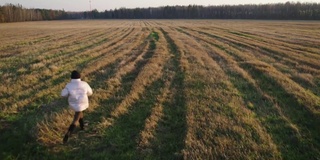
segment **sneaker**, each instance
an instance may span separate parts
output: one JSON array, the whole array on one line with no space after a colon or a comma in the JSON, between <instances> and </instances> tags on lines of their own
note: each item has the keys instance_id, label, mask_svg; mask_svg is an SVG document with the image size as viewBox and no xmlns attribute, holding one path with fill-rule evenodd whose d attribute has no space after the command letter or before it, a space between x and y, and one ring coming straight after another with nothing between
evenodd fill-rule
<instances>
[{"instance_id":1,"label":"sneaker","mask_svg":"<svg viewBox=\"0 0 320 160\"><path fill-rule=\"evenodd\" d=\"M80 126L81 130L84 130L84 122L82 117L81 119L79 119Z\"/></svg>"},{"instance_id":2,"label":"sneaker","mask_svg":"<svg viewBox=\"0 0 320 160\"><path fill-rule=\"evenodd\" d=\"M68 140L69 137L68 134L66 134L63 139L63 143L65 144Z\"/></svg>"}]
</instances>

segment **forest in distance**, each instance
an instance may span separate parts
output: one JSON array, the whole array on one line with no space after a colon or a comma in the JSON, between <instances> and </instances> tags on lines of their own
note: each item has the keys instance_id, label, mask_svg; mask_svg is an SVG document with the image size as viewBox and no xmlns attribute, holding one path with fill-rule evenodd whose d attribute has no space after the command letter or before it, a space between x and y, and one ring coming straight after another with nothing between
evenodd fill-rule
<instances>
[{"instance_id":1,"label":"forest in distance","mask_svg":"<svg viewBox=\"0 0 320 160\"><path fill-rule=\"evenodd\" d=\"M13 22L33 21L52 20L82 19L254 19L277 20L320 20L320 3L311 3L289 2L284 3L264 4L231 5L207 6L194 5L184 6L169 6L142 8L122 8L110 10L100 11L96 9L89 11L75 12L62 10L40 9L35 8L31 9L25 8L22 5L8 4L1 6L0 4L0 23Z\"/></svg>"}]
</instances>

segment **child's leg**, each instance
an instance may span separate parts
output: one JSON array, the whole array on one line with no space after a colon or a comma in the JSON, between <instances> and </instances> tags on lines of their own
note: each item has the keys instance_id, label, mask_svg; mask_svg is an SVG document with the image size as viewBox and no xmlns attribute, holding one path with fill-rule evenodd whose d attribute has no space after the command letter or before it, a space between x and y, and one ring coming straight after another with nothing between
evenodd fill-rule
<instances>
[{"instance_id":1,"label":"child's leg","mask_svg":"<svg viewBox=\"0 0 320 160\"><path fill-rule=\"evenodd\" d=\"M81 130L84 130L84 122L83 117L83 113L82 111L80 117L79 121Z\"/></svg>"},{"instance_id":2,"label":"child's leg","mask_svg":"<svg viewBox=\"0 0 320 160\"><path fill-rule=\"evenodd\" d=\"M83 117L82 112L75 112L74 118L71 125L70 125L67 133L66 133L64 138L63 141L65 143L67 142L69 137L73 131L76 126L76 122L79 121L79 120L82 115Z\"/></svg>"},{"instance_id":3,"label":"child's leg","mask_svg":"<svg viewBox=\"0 0 320 160\"><path fill-rule=\"evenodd\" d=\"M73 125L77 125L76 124L79 120L79 119L83 118L83 114L80 110L80 112L75 112L74 118L72 122Z\"/></svg>"}]
</instances>

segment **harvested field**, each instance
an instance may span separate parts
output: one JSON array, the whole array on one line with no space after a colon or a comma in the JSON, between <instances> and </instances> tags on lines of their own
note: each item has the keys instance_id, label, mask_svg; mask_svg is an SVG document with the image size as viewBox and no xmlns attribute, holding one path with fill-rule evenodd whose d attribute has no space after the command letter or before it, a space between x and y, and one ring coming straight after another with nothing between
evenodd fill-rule
<instances>
[{"instance_id":1,"label":"harvested field","mask_svg":"<svg viewBox=\"0 0 320 160\"><path fill-rule=\"evenodd\" d=\"M258 21L212 20L99 20L95 21L55 21L0 24L0 159L36 159L41 156L47 159L320 159L320 22L306 21ZM81 72L83 80L89 83L95 93L90 98L90 108L84 112L86 127L84 131L77 129L67 144L62 145L62 139L73 117L73 113L68 107L67 99L60 97L60 92L70 80L70 74L73 69Z\"/></svg>"}]
</instances>

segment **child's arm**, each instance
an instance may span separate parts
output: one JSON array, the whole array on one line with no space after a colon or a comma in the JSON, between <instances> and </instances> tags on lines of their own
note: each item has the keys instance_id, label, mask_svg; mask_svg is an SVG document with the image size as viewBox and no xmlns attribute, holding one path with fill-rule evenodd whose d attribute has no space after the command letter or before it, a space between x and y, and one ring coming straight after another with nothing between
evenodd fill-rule
<instances>
[{"instance_id":1,"label":"child's arm","mask_svg":"<svg viewBox=\"0 0 320 160\"><path fill-rule=\"evenodd\" d=\"M68 97L69 93L68 89L66 88L64 88L61 93L61 96L64 97Z\"/></svg>"},{"instance_id":2,"label":"child's arm","mask_svg":"<svg viewBox=\"0 0 320 160\"><path fill-rule=\"evenodd\" d=\"M87 83L87 89L88 87L87 94L89 96L91 96L93 93L92 89Z\"/></svg>"}]
</instances>

